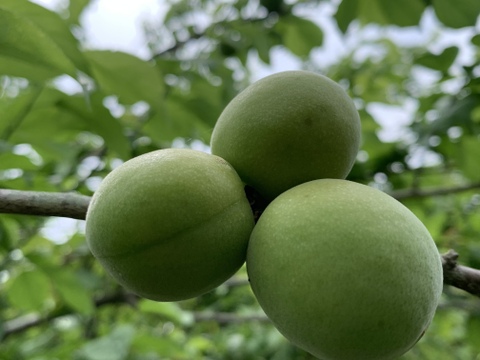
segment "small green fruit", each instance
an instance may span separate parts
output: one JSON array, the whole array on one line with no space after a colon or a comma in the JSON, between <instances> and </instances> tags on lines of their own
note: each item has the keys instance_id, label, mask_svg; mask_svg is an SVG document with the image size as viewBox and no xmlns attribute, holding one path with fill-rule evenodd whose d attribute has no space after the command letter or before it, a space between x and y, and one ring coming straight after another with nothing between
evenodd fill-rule
<instances>
[{"instance_id":1,"label":"small green fruit","mask_svg":"<svg viewBox=\"0 0 480 360\"><path fill-rule=\"evenodd\" d=\"M345 180L324 179L308 182L287 191L275 199L261 216L252 233L247 254L247 268L252 288L262 308L282 334L299 347L324 360L380 360L397 358L411 348L422 336L432 319L442 290L442 267L439 253L428 231L415 215L399 202L379 190Z\"/></svg>"},{"instance_id":2,"label":"small green fruit","mask_svg":"<svg viewBox=\"0 0 480 360\"><path fill-rule=\"evenodd\" d=\"M351 170L359 148L361 131L359 115L352 101L341 87L333 81L321 75L305 71L285 71L266 77L251 85L232 100L226 107L220 116L213 130L211 142L212 153L226 159L237 171L242 179L270 201L284 191L294 186L311 180L323 178L345 178Z\"/></svg>"},{"instance_id":3,"label":"small green fruit","mask_svg":"<svg viewBox=\"0 0 480 360\"><path fill-rule=\"evenodd\" d=\"M249 236L254 225L253 216L240 179L232 167L219 157L197 151L184 149L167 149L150 152L127 161L108 175L93 196L86 218L86 238L92 253L116 280L127 288L143 297L159 301L174 301L195 297L211 290L226 280L244 264Z\"/></svg>"}]
</instances>

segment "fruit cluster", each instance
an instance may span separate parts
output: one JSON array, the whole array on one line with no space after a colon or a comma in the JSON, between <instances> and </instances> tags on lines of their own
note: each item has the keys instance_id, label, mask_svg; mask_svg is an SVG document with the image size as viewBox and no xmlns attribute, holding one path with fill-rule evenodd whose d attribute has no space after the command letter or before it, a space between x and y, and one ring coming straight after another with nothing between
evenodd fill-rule
<instances>
[{"instance_id":1,"label":"fruit cluster","mask_svg":"<svg viewBox=\"0 0 480 360\"><path fill-rule=\"evenodd\" d=\"M141 296L158 301L173 301L191 298L212 290L233 275L245 262L252 289L259 303L278 330L293 343L321 359L394 359L409 350L422 336L432 319L442 290L442 269L439 253L428 231L412 212L387 194L368 186L345 180L353 165L360 145L360 119L353 102L339 85L324 76L304 71L288 71L269 76L253 84L232 100L223 111L213 131L211 143L212 154L186 149L166 149L151 152L132 159L111 172L94 195L87 214L86 237L92 253L119 283ZM244 190L245 184L254 189L268 204L256 223Z\"/></svg>"}]
</instances>

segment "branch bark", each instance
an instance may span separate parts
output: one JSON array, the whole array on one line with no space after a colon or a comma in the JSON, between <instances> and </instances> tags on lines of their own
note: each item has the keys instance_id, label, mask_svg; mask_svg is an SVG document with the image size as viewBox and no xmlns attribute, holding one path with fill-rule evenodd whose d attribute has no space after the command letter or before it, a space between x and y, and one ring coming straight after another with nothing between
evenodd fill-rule
<instances>
[{"instance_id":1,"label":"branch bark","mask_svg":"<svg viewBox=\"0 0 480 360\"><path fill-rule=\"evenodd\" d=\"M453 187L447 187L428 189L421 189L417 188L397 190L390 193L391 196L398 200L401 200L413 198L422 198L434 196L441 196L463 192L473 190L480 189L480 182Z\"/></svg>"},{"instance_id":2,"label":"branch bark","mask_svg":"<svg viewBox=\"0 0 480 360\"><path fill-rule=\"evenodd\" d=\"M458 254L454 250L451 250L442 256L442 262L444 277L444 284L450 285L468 292L473 295L480 297L480 270L460 265L457 264Z\"/></svg>"},{"instance_id":3,"label":"branch bark","mask_svg":"<svg viewBox=\"0 0 480 360\"><path fill-rule=\"evenodd\" d=\"M87 209L90 201L90 197L73 193L62 193L48 192L26 191L0 189L0 213L6 213L30 215L45 216L54 216L65 217L83 220L85 219Z\"/></svg>"},{"instance_id":4,"label":"branch bark","mask_svg":"<svg viewBox=\"0 0 480 360\"><path fill-rule=\"evenodd\" d=\"M37 314L29 314L7 321L3 325L3 333L0 335L1 341L14 334L20 333L34 327L40 326L60 317L73 314L67 310L59 310L45 316L41 316ZM192 312L194 322L200 322L213 321L219 323L219 325L227 325L233 323L240 323L256 321L261 322L268 322L270 321L266 315L239 315L234 313L220 312ZM123 291L119 291L99 298L94 301L95 307L99 308L106 305L121 305L126 304L135 307L139 298L138 296L132 293Z\"/></svg>"}]
</instances>

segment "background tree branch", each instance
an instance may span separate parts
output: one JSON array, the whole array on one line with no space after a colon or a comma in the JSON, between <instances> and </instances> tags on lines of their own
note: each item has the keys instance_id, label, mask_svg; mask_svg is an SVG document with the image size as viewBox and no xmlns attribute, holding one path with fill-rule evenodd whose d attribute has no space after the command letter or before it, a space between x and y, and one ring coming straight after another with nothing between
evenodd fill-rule
<instances>
[{"instance_id":1,"label":"background tree branch","mask_svg":"<svg viewBox=\"0 0 480 360\"><path fill-rule=\"evenodd\" d=\"M83 220L85 219L87 209L90 201L90 197L73 193L58 193L48 192L26 191L0 189L0 213L6 213L30 215L45 216L52 216L65 217Z\"/></svg>"},{"instance_id":2,"label":"background tree branch","mask_svg":"<svg viewBox=\"0 0 480 360\"><path fill-rule=\"evenodd\" d=\"M402 200L412 198L422 198L434 196L440 196L458 193L478 189L480 189L480 182L451 187L444 187L429 189L422 189L418 188L404 189L394 191L389 194L398 200Z\"/></svg>"},{"instance_id":3,"label":"background tree branch","mask_svg":"<svg viewBox=\"0 0 480 360\"><path fill-rule=\"evenodd\" d=\"M3 325L3 332L0 337L3 340L14 334L20 333L34 327L40 326L60 317L74 314L69 309L59 309L45 316L33 313L6 321ZM261 314L247 315L238 315L234 313L224 312L201 312L192 312L193 318L195 322L203 322L212 321L216 322L220 325L225 325L233 323L239 323L255 321L262 322L270 322L269 318L265 315ZM132 293L124 291L119 291L94 300L95 307L98 308L108 305L129 305L135 307L139 298L138 296Z\"/></svg>"}]
</instances>

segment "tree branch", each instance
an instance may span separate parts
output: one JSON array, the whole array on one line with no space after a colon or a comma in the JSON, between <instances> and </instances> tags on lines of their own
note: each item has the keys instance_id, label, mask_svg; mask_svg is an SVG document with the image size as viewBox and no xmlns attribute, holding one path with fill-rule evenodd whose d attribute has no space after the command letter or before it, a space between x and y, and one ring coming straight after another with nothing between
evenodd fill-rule
<instances>
[{"instance_id":1,"label":"tree branch","mask_svg":"<svg viewBox=\"0 0 480 360\"><path fill-rule=\"evenodd\" d=\"M480 270L475 269L457 264L458 254L454 250L450 250L442 256L442 262L444 277L444 284L450 285L468 292L476 296L480 297Z\"/></svg>"},{"instance_id":2,"label":"tree branch","mask_svg":"<svg viewBox=\"0 0 480 360\"><path fill-rule=\"evenodd\" d=\"M3 334L0 334L2 341L11 335L22 332L34 327L42 325L62 316L72 315L72 311L64 308L53 312L45 316L41 316L37 314L29 314L6 321L3 325ZM233 323L241 323L253 321L266 322L270 321L266 315L239 315L234 313L220 312L193 312L193 317L195 322L200 322L213 321L219 323L219 325L225 325ZM106 305L121 305L126 304L135 307L139 298L138 296L132 293L123 291L119 291L99 298L94 301L95 308L99 308Z\"/></svg>"},{"instance_id":3,"label":"tree branch","mask_svg":"<svg viewBox=\"0 0 480 360\"><path fill-rule=\"evenodd\" d=\"M73 193L63 193L47 192L25 191L0 189L0 213L6 213L32 215L45 216L53 216L66 217L83 220L85 219L87 209L90 201L90 197Z\"/></svg>"},{"instance_id":4,"label":"tree branch","mask_svg":"<svg viewBox=\"0 0 480 360\"><path fill-rule=\"evenodd\" d=\"M480 182L453 187L449 187L429 189L424 190L417 188L397 190L390 193L390 195L398 200L402 200L412 198L421 198L435 196L440 196L458 193L478 189L480 189Z\"/></svg>"},{"instance_id":5,"label":"tree branch","mask_svg":"<svg viewBox=\"0 0 480 360\"><path fill-rule=\"evenodd\" d=\"M91 198L90 197L72 193L56 193L10 190L0 189L0 213L9 213L48 216L57 216L68 217L78 219L85 219L87 209ZM476 296L480 297L480 270L471 268L457 264L458 255L452 250L442 257L444 277L444 283L466 291ZM457 187L426 190L402 190L391 194L398 199L402 199L414 197L419 197L443 195L480 188L480 183ZM259 215L267 204L252 196L251 191L247 190L247 194L251 202L253 212Z\"/></svg>"},{"instance_id":6,"label":"tree branch","mask_svg":"<svg viewBox=\"0 0 480 360\"><path fill-rule=\"evenodd\" d=\"M226 325L235 323L235 324L254 321L261 322L270 322L270 319L265 315L239 315L234 313L222 312L216 312L212 313L208 312L193 312L195 322L199 322L212 321L217 323L220 325Z\"/></svg>"},{"instance_id":7,"label":"tree branch","mask_svg":"<svg viewBox=\"0 0 480 360\"><path fill-rule=\"evenodd\" d=\"M458 255L455 251L451 250L442 256L442 262L444 277L444 284L453 286L463 290L480 298L480 270L467 267L457 264ZM2 340L13 334L22 332L29 329L46 323L59 317L72 314L71 310L65 309L61 309L46 316L42 316L35 314L31 314L13 319L5 322L3 326ZM213 321L223 325L234 323L240 323L253 321L266 322L270 320L264 315L244 315L240 316L234 313L218 312L193 312L195 322ZM126 304L135 307L139 296L128 292L120 291L115 293L107 295L95 300L94 303L96 308L111 304ZM250 284L242 279L237 282L229 284L233 286L240 286Z\"/></svg>"},{"instance_id":8,"label":"tree branch","mask_svg":"<svg viewBox=\"0 0 480 360\"><path fill-rule=\"evenodd\" d=\"M1 339L3 340L9 336L29 329L33 327L39 326L60 317L73 314L71 310L66 308L60 308L45 316L43 316L36 314L29 314L6 321L3 325L3 333L0 333ZM97 309L105 305L114 304L128 304L134 307L138 298L136 295L122 291L118 291L104 296L95 300L94 304Z\"/></svg>"}]
</instances>

